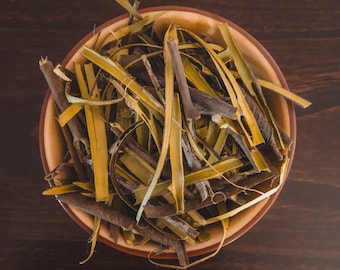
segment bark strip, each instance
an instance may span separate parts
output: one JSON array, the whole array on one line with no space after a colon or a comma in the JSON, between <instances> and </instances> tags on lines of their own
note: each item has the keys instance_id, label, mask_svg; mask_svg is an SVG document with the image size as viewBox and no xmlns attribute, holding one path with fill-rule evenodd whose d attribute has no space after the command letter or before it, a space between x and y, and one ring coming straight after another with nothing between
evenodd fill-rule
<instances>
[{"instance_id":1,"label":"bark strip","mask_svg":"<svg viewBox=\"0 0 340 270\"><path fill-rule=\"evenodd\" d=\"M176 238L171 238L165 235L151 226L143 226L140 224L137 225L136 220L120 212L107 206L101 202L97 202L91 199L85 197L80 194L64 194L62 195L58 195L57 199L62 202L73 206L87 213L100 218L105 221L117 226L128 229L132 229L136 231L145 237L150 239L165 246L172 248L176 250L179 240Z\"/></svg>"},{"instance_id":2,"label":"bark strip","mask_svg":"<svg viewBox=\"0 0 340 270\"><path fill-rule=\"evenodd\" d=\"M53 99L57 105L60 111L62 112L67 109L70 105L65 95L65 85L63 81L53 72L54 67L51 61L47 58L42 58L39 62L40 69L43 74L51 92ZM72 134L73 140L74 142L78 141L82 141L86 138L86 134L84 129L79 119L77 118L72 118L68 123L68 125Z\"/></svg>"},{"instance_id":3,"label":"bark strip","mask_svg":"<svg viewBox=\"0 0 340 270\"><path fill-rule=\"evenodd\" d=\"M218 192L219 194L223 194L223 196L215 196L213 200L206 200L202 202L200 199L188 200L185 202L185 206L186 212L193 211L205 208L212 205L225 200L225 199L240 193L247 189L251 188L257 185L267 181L271 181L279 176L279 171L271 167L271 172L264 172L255 174L247 177L237 182L237 186L231 185L227 185ZM145 213L148 218L157 218L165 216L171 216L176 215L176 210L174 205L168 204L163 205L147 205L145 208ZM223 179L218 181L224 181Z\"/></svg>"}]
</instances>

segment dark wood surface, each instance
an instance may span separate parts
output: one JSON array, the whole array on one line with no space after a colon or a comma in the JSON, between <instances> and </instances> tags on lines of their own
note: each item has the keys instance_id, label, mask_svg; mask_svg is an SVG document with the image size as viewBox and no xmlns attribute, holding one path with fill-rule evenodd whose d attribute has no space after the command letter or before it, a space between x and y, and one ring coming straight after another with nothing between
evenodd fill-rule
<instances>
[{"instance_id":1,"label":"dark wood surface","mask_svg":"<svg viewBox=\"0 0 340 270\"><path fill-rule=\"evenodd\" d=\"M235 0L142 1L141 7L157 5L183 5L199 8L224 16L242 27L258 39L269 51L280 66L292 91L312 101L313 106L305 110L296 107L298 134L296 154L291 172L282 192L272 208L259 223L245 235L222 250L216 257L192 269L340 269L340 179L339 125L340 111L340 2L336 0L291 0L279 1L261 0L257 1ZM90 262L82 266L77 263L86 256L88 234L80 229L51 197L44 197L40 194L46 187L39 151L38 130L40 111L46 89L46 84L38 68L39 57L47 55L56 63L61 61L66 54L80 39L97 25L124 12L113 0L79 1L1 0L0 8L0 163L0 269L156 269L145 259L124 254L99 243L95 255Z\"/></svg>"}]
</instances>

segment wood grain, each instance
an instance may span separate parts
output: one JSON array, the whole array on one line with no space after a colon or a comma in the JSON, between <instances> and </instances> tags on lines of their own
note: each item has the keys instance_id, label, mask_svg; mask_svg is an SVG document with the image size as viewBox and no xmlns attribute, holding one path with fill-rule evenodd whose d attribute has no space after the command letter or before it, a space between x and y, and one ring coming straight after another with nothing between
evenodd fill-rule
<instances>
[{"instance_id":1,"label":"wood grain","mask_svg":"<svg viewBox=\"0 0 340 270\"><path fill-rule=\"evenodd\" d=\"M340 69L340 4L338 0L315 1L311 0L287 1L205 0L171 1L142 0L141 6L146 7L158 5L184 5L203 9L224 16L244 28L263 44L282 68L291 90L311 100L314 104L307 110L296 108L298 132L296 155L288 181L274 206L254 228L241 238L224 248L216 257L192 269L285 269L331 270L340 269L340 215L339 200L340 190L339 141L340 93L339 89ZM40 109L45 94L46 84L39 70L38 63L40 56L49 56L55 63L60 62L66 54L78 41L95 27L124 12L114 1L102 0L95 1L83 0L65 1L13 0L0 2L0 121L1 125L0 156L0 269L12 269L161 269L150 265L147 260L121 253L99 243L95 255L90 262L82 266L77 263L86 257L88 247L86 243L89 235L83 231L67 216L58 203L49 197L44 197L40 194L47 186L43 179L44 175L40 160L38 136Z\"/></svg>"}]
</instances>

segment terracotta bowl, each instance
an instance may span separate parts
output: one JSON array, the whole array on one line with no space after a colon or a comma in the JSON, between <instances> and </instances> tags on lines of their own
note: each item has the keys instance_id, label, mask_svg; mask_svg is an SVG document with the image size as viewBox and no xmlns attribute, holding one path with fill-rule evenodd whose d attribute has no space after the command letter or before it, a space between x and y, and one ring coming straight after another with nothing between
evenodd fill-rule
<instances>
[{"instance_id":1,"label":"terracotta bowl","mask_svg":"<svg viewBox=\"0 0 340 270\"><path fill-rule=\"evenodd\" d=\"M286 81L277 64L263 46L243 29L226 19L204 11L190 8L166 6L140 10L145 15L164 10L168 12L156 20L155 27L158 31L162 31L168 24L173 22L198 34L209 37L212 42L221 43L218 25L227 21L231 29L232 34L239 48L242 52L258 77L265 79L283 87L288 88ZM59 164L63 157L65 146L55 116L53 101L48 91L42 107L40 127L40 136L41 154L44 170L48 173ZM282 184L280 190L268 198L234 216L230 220L230 225L224 245L229 244L251 229L263 216L270 208L278 196L282 188ZM296 125L295 112L292 103L278 95L274 94L267 97L268 102L277 121L290 137L295 141L296 137ZM100 241L118 250L134 255L146 257L156 246L152 244L134 247L128 246L122 238L115 243L110 239L107 227L102 227L100 231ZM221 241L221 226L211 226L209 229L211 237L207 242L187 246L188 256L202 255L215 250ZM72 71L72 63L85 61L80 52L83 45L91 46L94 42L93 33L89 33L66 56L62 64ZM62 204L66 212L86 231L90 232L93 225L92 217L70 205ZM102 31L101 37L122 26L126 25L128 18L127 14L113 19L100 26L96 31ZM162 254L160 258L172 258L176 256L173 250ZM288 154L290 158L289 169L293 159L295 147L293 145ZM284 182L290 169L282 177Z\"/></svg>"}]
</instances>

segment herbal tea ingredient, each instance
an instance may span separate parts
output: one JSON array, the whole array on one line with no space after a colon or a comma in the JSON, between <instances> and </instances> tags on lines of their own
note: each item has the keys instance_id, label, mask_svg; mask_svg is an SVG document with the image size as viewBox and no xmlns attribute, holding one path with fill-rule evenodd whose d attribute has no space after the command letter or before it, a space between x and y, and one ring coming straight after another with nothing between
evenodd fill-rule
<instances>
[{"instance_id":1,"label":"herbal tea ingredient","mask_svg":"<svg viewBox=\"0 0 340 270\"><path fill-rule=\"evenodd\" d=\"M56 110L67 148L64 161L46 177L52 186L43 193L57 196L58 200L73 205L95 217L90 258L93 253L100 226L112 227L131 246L153 241L158 252L169 247L177 253L179 264L176 268L186 268L211 257L222 247L226 233L222 235L221 244L215 253L190 264L184 244L208 240L209 224L221 224L224 233L228 227L228 219L276 192L280 188L282 171L286 169L287 153L292 142L275 120L266 99L265 91L274 91L306 108L310 103L287 90L256 77L238 49L226 23L221 24L219 29L226 45L215 44L195 33L174 24L169 25L163 37L153 31L153 22L165 13L157 13L144 17L127 1L117 1L129 11L132 18L126 26L116 30L92 47L83 47L81 53L86 60L86 64L74 63L72 71L60 66L55 67L47 58L40 60L40 68L47 81L52 97L56 104ZM74 171L69 179L60 180L60 171Z\"/></svg>"}]
</instances>

